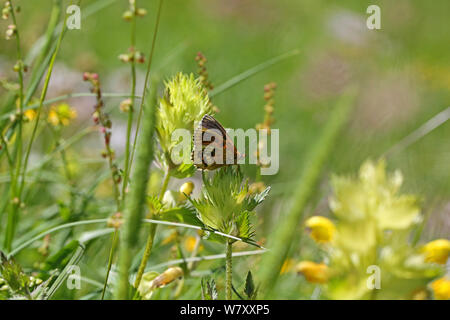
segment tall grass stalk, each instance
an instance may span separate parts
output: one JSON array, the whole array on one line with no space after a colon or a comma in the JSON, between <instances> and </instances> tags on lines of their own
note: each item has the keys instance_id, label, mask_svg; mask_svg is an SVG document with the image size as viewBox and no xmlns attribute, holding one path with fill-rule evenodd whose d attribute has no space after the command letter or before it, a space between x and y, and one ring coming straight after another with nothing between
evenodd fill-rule
<instances>
[{"instance_id":1,"label":"tall grass stalk","mask_svg":"<svg viewBox=\"0 0 450 320\"><path fill-rule=\"evenodd\" d=\"M148 100L144 111L143 126L140 136L135 169L133 173L133 183L130 188L130 194L126 201L126 205L124 215L124 224L122 227L122 235L119 242L119 281L115 296L116 299L127 299L129 287L129 270L131 263L131 258L137 246L139 230L142 223L142 219L144 208L146 201L146 192L150 165L152 161L154 149L153 140L155 121L155 114L156 106L155 102L156 90L150 90L151 94Z\"/></svg>"},{"instance_id":2,"label":"tall grass stalk","mask_svg":"<svg viewBox=\"0 0 450 320\"><path fill-rule=\"evenodd\" d=\"M109 258L108 262L107 271L105 279L101 297L101 300L105 299L104 298L108 282L111 268L112 267L112 263L114 256L114 252L117 244L118 238L118 229L116 228L112 236L110 253L109 254Z\"/></svg>"},{"instance_id":3,"label":"tall grass stalk","mask_svg":"<svg viewBox=\"0 0 450 320\"><path fill-rule=\"evenodd\" d=\"M136 87L136 60L135 56L136 48L136 5L135 1L132 2L130 1L131 10L132 14L130 23L131 23L130 33L131 47L130 47L133 54L133 58L131 61L131 91L130 96L131 102L128 113L127 131L126 138L125 156L124 171L124 175L122 189L122 204L125 203L129 172L130 151L131 135L133 120L135 103Z\"/></svg>"},{"instance_id":4,"label":"tall grass stalk","mask_svg":"<svg viewBox=\"0 0 450 320\"><path fill-rule=\"evenodd\" d=\"M58 25L63 5L62 0L53 0L53 3L50 15L49 22L44 36L43 34L42 43L39 52L34 62L35 67L31 74L30 79L39 79L42 77L39 73L39 69L37 66L43 65L47 55L48 55L51 50L51 46L55 35L55 31Z\"/></svg>"},{"instance_id":5,"label":"tall grass stalk","mask_svg":"<svg viewBox=\"0 0 450 320\"><path fill-rule=\"evenodd\" d=\"M293 50L285 53L278 56L272 58L249 69L233 77L222 84L213 89L209 94L211 98L220 94L233 87L237 85L241 82L266 69L270 67L291 57L298 55L301 51L297 49Z\"/></svg>"},{"instance_id":6,"label":"tall grass stalk","mask_svg":"<svg viewBox=\"0 0 450 320\"><path fill-rule=\"evenodd\" d=\"M340 132L348 120L350 112L354 104L355 91L353 88L343 95L332 111L329 119L320 137L313 148L310 152L294 193L292 206L289 212L284 216L279 219L279 223L269 239L268 244L269 252L262 258L260 273L260 280L266 297L270 296L271 291L275 284L284 261L288 254L291 244L295 240L298 235L299 229L299 224L302 219L305 208L314 192L324 166L335 145Z\"/></svg>"},{"instance_id":7,"label":"tall grass stalk","mask_svg":"<svg viewBox=\"0 0 450 320\"><path fill-rule=\"evenodd\" d=\"M17 208L20 206L20 201L16 201L18 194L18 186L20 174L20 170L22 163L22 131L23 123L22 119L23 111L24 84L22 54L20 42L20 33L17 27L17 22L15 14L15 8L10 0L11 12L11 16L13 23L16 27L16 31L15 35L16 41L17 64L19 65L18 73L19 85L19 95L18 93L19 105L18 112L19 116L16 120L18 123L18 133L14 152L15 164L15 168L10 168L11 175L10 198L11 198L10 209L8 213L8 218L4 245L7 251L11 250L12 239L14 234L14 228Z\"/></svg>"},{"instance_id":8,"label":"tall grass stalk","mask_svg":"<svg viewBox=\"0 0 450 320\"><path fill-rule=\"evenodd\" d=\"M151 69L156 40L159 28L160 19L163 0L160 0L159 3L155 25L152 41L150 52L148 58L147 69L144 82L144 86L137 120L136 127L131 154L129 162L128 167L126 167L126 173L123 184L125 189L128 182L129 171L130 171L134 158L136 147L137 137L139 132L143 109L145 99L145 95L148 89L147 87L150 76Z\"/></svg>"}]
</instances>

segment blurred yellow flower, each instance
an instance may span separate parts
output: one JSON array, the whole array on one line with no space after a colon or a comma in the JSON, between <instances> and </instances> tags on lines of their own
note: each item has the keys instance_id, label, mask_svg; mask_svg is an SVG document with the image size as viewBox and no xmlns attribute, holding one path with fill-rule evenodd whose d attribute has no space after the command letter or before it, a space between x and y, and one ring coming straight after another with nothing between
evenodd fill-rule
<instances>
[{"instance_id":1,"label":"blurred yellow flower","mask_svg":"<svg viewBox=\"0 0 450 320\"><path fill-rule=\"evenodd\" d=\"M329 278L329 268L323 263L316 263L309 261L303 261L296 265L296 269L297 273L303 274L308 282L314 283L318 283L322 284L327 282Z\"/></svg>"},{"instance_id":2,"label":"blurred yellow flower","mask_svg":"<svg viewBox=\"0 0 450 320\"><path fill-rule=\"evenodd\" d=\"M422 251L425 255L425 261L435 263L441 264L445 264L448 258L450 251L450 241L446 239L438 239L433 241L432 241L423 246Z\"/></svg>"},{"instance_id":3,"label":"blurred yellow flower","mask_svg":"<svg viewBox=\"0 0 450 320\"><path fill-rule=\"evenodd\" d=\"M441 300L450 300L450 279L444 277L439 279L438 279L431 283L431 285L430 285L436 299Z\"/></svg>"},{"instance_id":4,"label":"blurred yellow flower","mask_svg":"<svg viewBox=\"0 0 450 320\"><path fill-rule=\"evenodd\" d=\"M62 104L56 106L52 106L48 114L48 122L53 125L56 126L60 125L67 126L70 122L71 120L76 118L77 116L77 112L66 103L62 103Z\"/></svg>"},{"instance_id":5,"label":"blurred yellow flower","mask_svg":"<svg viewBox=\"0 0 450 320\"><path fill-rule=\"evenodd\" d=\"M311 230L311 236L316 242L321 243L326 243L332 241L334 235L336 231L335 225L328 218L320 216L313 216L308 219L305 223L306 227Z\"/></svg>"},{"instance_id":6,"label":"blurred yellow flower","mask_svg":"<svg viewBox=\"0 0 450 320\"><path fill-rule=\"evenodd\" d=\"M330 200L330 208L336 217L341 221L353 224L360 221L374 221L378 230L398 230L405 229L411 226L420 219L420 210L417 204L417 198L411 195L400 194L399 191L403 181L403 177L399 170L391 174L386 172L386 164L384 160L380 160L377 162L367 161L362 165L357 179L353 178L334 176L332 180L332 184L334 191L334 195Z\"/></svg>"},{"instance_id":7,"label":"blurred yellow flower","mask_svg":"<svg viewBox=\"0 0 450 320\"><path fill-rule=\"evenodd\" d=\"M36 111L32 109L29 109L24 112L24 117L25 115L26 120L31 121L33 121L35 118L37 113L36 112Z\"/></svg>"},{"instance_id":8,"label":"blurred yellow flower","mask_svg":"<svg viewBox=\"0 0 450 320\"><path fill-rule=\"evenodd\" d=\"M162 244L163 245L165 245L175 241L176 240L178 236L178 232L176 231L172 231L170 235L163 239Z\"/></svg>"},{"instance_id":9,"label":"blurred yellow flower","mask_svg":"<svg viewBox=\"0 0 450 320\"><path fill-rule=\"evenodd\" d=\"M284 262L280 271L280 274L284 274L290 271L291 271L294 266L295 261L292 259L286 259Z\"/></svg>"},{"instance_id":10,"label":"blurred yellow flower","mask_svg":"<svg viewBox=\"0 0 450 320\"><path fill-rule=\"evenodd\" d=\"M193 252L195 249L196 244L197 242L197 238L194 236L187 236L184 242L185 249L189 252ZM203 246L201 245L199 245L199 249L197 250L201 251L203 248Z\"/></svg>"}]
</instances>

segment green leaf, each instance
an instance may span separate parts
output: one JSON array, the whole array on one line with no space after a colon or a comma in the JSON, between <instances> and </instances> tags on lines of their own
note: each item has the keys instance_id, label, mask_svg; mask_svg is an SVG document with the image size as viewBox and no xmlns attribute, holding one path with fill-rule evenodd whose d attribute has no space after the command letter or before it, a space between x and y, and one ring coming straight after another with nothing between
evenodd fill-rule
<instances>
[{"instance_id":1,"label":"green leaf","mask_svg":"<svg viewBox=\"0 0 450 320\"><path fill-rule=\"evenodd\" d=\"M56 253L48 258L45 262L43 268L42 266L42 271L46 271L47 272L54 269L61 269L65 266L79 246L79 242L77 240L73 240L68 244Z\"/></svg>"},{"instance_id":2,"label":"green leaf","mask_svg":"<svg viewBox=\"0 0 450 320\"><path fill-rule=\"evenodd\" d=\"M236 223L239 228L239 237L249 239L253 238L255 234L254 230L250 221L250 216L251 212L249 211L245 211L241 213L237 219L237 223Z\"/></svg>"},{"instance_id":3,"label":"green leaf","mask_svg":"<svg viewBox=\"0 0 450 320\"><path fill-rule=\"evenodd\" d=\"M170 175L176 178L181 179L187 178L193 176L197 170L195 166L192 164L183 163L172 170L170 170Z\"/></svg>"},{"instance_id":4,"label":"green leaf","mask_svg":"<svg viewBox=\"0 0 450 320\"><path fill-rule=\"evenodd\" d=\"M9 286L13 293L25 295L29 284L29 277L23 272L22 267L12 258L8 259L0 250L1 260L0 269L0 273L2 277L7 284Z\"/></svg>"},{"instance_id":5,"label":"green leaf","mask_svg":"<svg viewBox=\"0 0 450 320\"><path fill-rule=\"evenodd\" d=\"M204 225L197 216L196 212L194 208L184 207L175 207L177 208L172 208L161 212L159 217L163 220L173 222L177 222L189 224L201 227L204 227Z\"/></svg>"},{"instance_id":6,"label":"green leaf","mask_svg":"<svg viewBox=\"0 0 450 320\"><path fill-rule=\"evenodd\" d=\"M255 287L251 271L249 270L247 274L246 280L245 283L245 288L244 292L250 300L253 299L255 292Z\"/></svg>"},{"instance_id":7,"label":"green leaf","mask_svg":"<svg viewBox=\"0 0 450 320\"><path fill-rule=\"evenodd\" d=\"M247 210L251 211L255 209L256 207L257 206L263 202L269 193L271 189L271 187L270 186L260 193L256 195L251 199L250 199L249 203L247 207Z\"/></svg>"},{"instance_id":8,"label":"green leaf","mask_svg":"<svg viewBox=\"0 0 450 320\"><path fill-rule=\"evenodd\" d=\"M159 214L159 213L163 208L164 205L162 203L157 196L148 196L147 198L147 202L149 209L153 215Z\"/></svg>"}]
</instances>

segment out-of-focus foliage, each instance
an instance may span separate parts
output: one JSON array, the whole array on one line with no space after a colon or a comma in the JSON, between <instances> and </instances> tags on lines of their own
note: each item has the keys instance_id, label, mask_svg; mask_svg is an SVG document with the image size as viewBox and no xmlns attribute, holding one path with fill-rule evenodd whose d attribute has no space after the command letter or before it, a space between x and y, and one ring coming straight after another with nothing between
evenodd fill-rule
<instances>
[{"instance_id":1,"label":"out-of-focus foliage","mask_svg":"<svg viewBox=\"0 0 450 320\"><path fill-rule=\"evenodd\" d=\"M332 177L333 194L329 202L331 212L336 220L335 224L323 217L313 217L307 220L306 226L311 228L311 236L326 253L326 263L317 264L310 261L303 261L297 267L297 271L305 275L309 282L325 284L324 296L334 299L412 299L415 292L426 289L428 283L445 271L440 264L444 264L449 254L448 241L444 240L433 241L422 248L412 245L410 241L422 219L417 197L400 193L403 178L399 170L388 175L384 159L377 162L367 161L361 166L358 177L350 177L336 176ZM335 232L335 237L331 238L330 234Z\"/></svg>"}]
</instances>

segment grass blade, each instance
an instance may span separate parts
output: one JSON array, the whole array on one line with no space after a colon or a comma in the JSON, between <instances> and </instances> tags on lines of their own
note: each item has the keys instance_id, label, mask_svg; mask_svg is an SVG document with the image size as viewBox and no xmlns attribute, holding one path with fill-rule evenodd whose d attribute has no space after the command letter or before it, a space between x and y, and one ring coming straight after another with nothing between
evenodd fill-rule
<instances>
[{"instance_id":1,"label":"grass blade","mask_svg":"<svg viewBox=\"0 0 450 320\"><path fill-rule=\"evenodd\" d=\"M153 159L153 151L154 146L153 141L156 107L155 99L156 95L156 90L152 86L151 91L150 98L146 104L142 125L142 130L139 139L136 157L136 166L133 175L133 183L130 187L130 194L127 198L124 217L124 224L122 227L122 235L119 243L119 283L115 297L118 299L127 299L129 286L129 268L131 264L131 258L137 246L139 230L142 223L142 219L146 197L150 165Z\"/></svg>"},{"instance_id":2,"label":"grass blade","mask_svg":"<svg viewBox=\"0 0 450 320\"><path fill-rule=\"evenodd\" d=\"M243 81L260 72L274 65L291 57L298 55L301 52L297 49L285 53L270 59L245 71L241 73L230 79L224 83L218 86L210 92L209 96L213 97L220 94Z\"/></svg>"}]
</instances>

